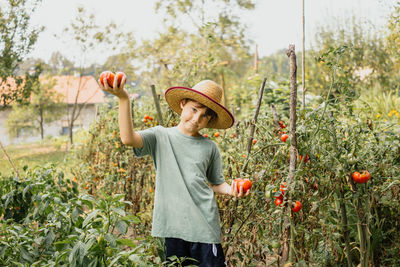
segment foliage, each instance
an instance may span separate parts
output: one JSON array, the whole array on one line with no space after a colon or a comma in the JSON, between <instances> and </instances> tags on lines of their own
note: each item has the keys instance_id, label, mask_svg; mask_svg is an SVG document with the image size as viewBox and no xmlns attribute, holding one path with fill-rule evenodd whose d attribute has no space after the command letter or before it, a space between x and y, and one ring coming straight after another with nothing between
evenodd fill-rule
<instances>
[{"instance_id":1,"label":"foliage","mask_svg":"<svg viewBox=\"0 0 400 267\"><path fill-rule=\"evenodd\" d=\"M50 78L45 78L46 80L42 79L42 82L36 81L32 88L32 94L30 102L25 105L20 105L16 104L12 105L12 110L6 123L8 128L9 136L12 138L20 136L22 133L28 135L36 132L40 133L42 140L44 137L44 125L52 122L62 117L61 109L63 108L60 104L61 95L52 89L56 82Z\"/></svg>"},{"instance_id":2,"label":"foliage","mask_svg":"<svg viewBox=\"0 0 400 267\"><path fill-rule=\"evenodd\" d=\"M250 10L254 8L254 1L159 1L156 5L156 10L161 13L165 13L166 31L162 33L154 40L146 41L138 49L138 54L147 67L146 71L142 73L142 86L147 88L157 80L157 87L164 89L178 84L182 86L192 86L201 80L206 79L214 80L220 83L224 90L224 103L229 106L228 102L233 100L234 86L240 85L240 80L247 69L250 57L248 43L245 37L245 26L236 14L240 10ZM195 30L191 32L185 27L189 22ZM186 19L187 23L181 24L179 19ZM219 13L207 12L211 10L219 10Z\"/></svg>"},{"instance_id":3,"label":"foliage","mask_svg":"<svg viewBox=\"0 0 400 267\"><path fill-rule=\"evenodd\" d=\"M139 265L147 264L152 257L147 252L149 241L143 241L124 238L127 233L129 225L139 223L139 218L125 213L124 208L132 204L123 199L124 195L103 195L104 198L96 199L89 195L79 195L76 179L65 178L62 172L58 172L52 167L47 168L38 168L26 172L24 181L18 181L11 177L2 177L2 200L0 214L4 214L5 221L0 224L0 262L2 266L24 266L28 264L32 266L110 266L114 264L125 265Z\"/></svg>"},{"instance_id":4,"label":"foliage","mask_svg":"<svg viewBox=\"0 0 400 267\"><path fill-rule=\"evenodd\" d=\"M290 242L292 264L298 266L396 266L400 264L399 206L400 190L400 156L399 93L393 89L396 85L396 66L387 45L396 46L397 8L391 19L391 35L387 40L366 32L356 20L348 22L346 27L322 28L320 34L321 40L309 55L307 70L307 88L318 96L309 95L304 109L298 109L296 130L297 158L294 181L289 180L289 161L292 136L284 143L279 139L283 131L289 133L289 85L283 73L289 68L282 55L267 57L261 66L259 75L250 69L249 50L236 17L215 16L201 5L207 1L159 1L158 8L168 14L168 30L152 41L147 41L137 49L133 41L126 57L139 54L147 71L141 77L141 91L158 80L157 89L177 84L191 86L200 79L211 78L228 88L228 102L233 105L237 121L231 129L219 131L208 129L203 130L220 148L223 160L225 178L229 184L233 178L249 178L253 183L251 195L240 200L226 196L217 196L223 233L223 247L230 266L264 266L279 265L284 245ZM68 161L78 163L71 169L74 177L63 177L53 171L40 170L21 182L4 178L2 189L2 215L15 219L1 224L0 251L0 264L23 264L51 266L68 265L109 265L159 266L166 263L161 240L150 237L152 205L154 197L155 172L150 157L135 158L131 148L123 145L118 135L118 107L112 98L100 111L99 116L84 140L75 144L73 153ZM133 123L135 131L159 125L151 97L146 94L132 102ZM270 69L277 73L276 78L267 83L258 120L253 121L257 92L263 77ZM170 16L182 17L178 14L193 18L198 32L190 33L180 28ZM176 126L179 117L169 110L162 96L160 100L166 127ZM356 184L351 177L354 171L368 170L372 177L366 184ZM249 131L254 122L256 127L252 150L247 154ZM252 1L218 1L217 5L230 6L228 4L251 5ZM277 118L284 122L278 127L271 110L271 104L275 105ZM276 205L273 200L281 194L284 183L283 205ZM294 214L291 208L296 201L302 202L302 209ZM109 67L119 61L118 57L109 59ZM289 240L284 240L285 231L290 228ZM77 194L78 189L89 194ZM179 265L183 259L174 258ZM364 76L363 70L372 70Z\"/></svg>"},{"instance_id":5,"label":"foliage","mask_svg":"<svg viewBox=\"0 0 400 267\"><path fill-rule=\"evenodd\" d=\"M31 51L39 35L43 28L31 28L30 25L31 14L35 11L36 7L40 0L17 0L6 0L0 9L0 38L1 42L0 49L0 86L1 90L0 101L4 106L16 100L20 103L29 98L31 90L30 82L36 80L41 71L34 69L32 73L26 73L25 79L16 75L17 68L27 54ZM15 81L15 86L10 80Z\"/></svg>"}]
</instances>

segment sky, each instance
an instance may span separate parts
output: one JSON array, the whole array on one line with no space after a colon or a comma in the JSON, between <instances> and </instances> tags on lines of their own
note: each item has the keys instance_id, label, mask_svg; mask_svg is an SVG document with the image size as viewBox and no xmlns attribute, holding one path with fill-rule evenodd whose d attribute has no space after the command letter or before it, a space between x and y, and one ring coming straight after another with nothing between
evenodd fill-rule
<instances>
[{"instance_id":1,"label":"sky","mask_svg":"<svg viewBox=\"0 0 400 267\"><path fill-rule=\"evenodd\" d=\"M43 59L47 61L50 57L52 52L59 51L70 59L77 53L74 48L56 38L54 34L60 35L63 28L67 27L74 17L78 6L83 6L90 12L95 14L97 21L100 25L106 25L112 21L116 23L123 30L132 32L139 43L143 40L156 38L157 34L165 29L162 20L162 15L154 13L154 5L156 0L43 0L32 17L33 25L45 25L45 31L41 33L35 47L30 56ZM256 9L252 11L240 12L241 20L249 27L246 32L247 38L254 41L253 46L258 45L258 51L260 56L270 55L280 49L287 48L289 44L295 44L298 51L302 49L302 0L258 0ZM355 15L366 20L377 27L384 27L392 6L397 0L305 0L305 19L306 49L309 47L318 26L329 24L333 18L343 19ZM99 56L90 60L100 63L106 55Z\"/></svg>"}]
</instances>

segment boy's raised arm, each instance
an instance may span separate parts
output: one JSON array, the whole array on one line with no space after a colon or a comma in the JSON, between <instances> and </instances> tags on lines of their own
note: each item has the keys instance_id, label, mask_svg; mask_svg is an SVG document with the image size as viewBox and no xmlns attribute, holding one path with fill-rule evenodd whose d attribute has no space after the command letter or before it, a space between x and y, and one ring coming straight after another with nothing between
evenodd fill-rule
<instances>
[{"instance_id":1,"label":"boy's raised arm","mask_svg":"<svg viewBox=\"0 0 400 267\"><path fill-rule=\"evenodd\" d=\"M100 76L99 82L99 86L104 90L118 97L119 99L119 114L118 119L120 131L120 137L123 143L130 146L134 147L139 148L143 147L143 141L141 135L135 132L133 128L130 100L129 99L129 95L125 89L123 88L126 81L126 77L124 74L119 86L118 83L118 78L113 79L113 87L109 86L106 75ZM103 77L103 81L100 80Z\"/></svg>"}]
</instances>

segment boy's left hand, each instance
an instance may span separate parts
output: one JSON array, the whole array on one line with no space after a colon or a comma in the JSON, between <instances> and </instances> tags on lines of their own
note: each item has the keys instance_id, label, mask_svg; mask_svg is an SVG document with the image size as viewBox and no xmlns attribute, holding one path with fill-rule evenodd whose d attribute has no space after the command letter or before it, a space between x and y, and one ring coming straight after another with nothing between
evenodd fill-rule
<instances>
[{"instance_id":1,"label":"boy's left hand","mask_svg":"<svg viewBox=\"0 0 400 267\"><path fill-rule=\"evenodd\" d=\"M248 191L244 193L243 191L243 187L244 186L240 185L239 190L237 185L238 181L237 180L233 180L231 186L231 191L230 193L232 196L242 198L240 197L245 197L250 194L250 189L246 190Z\"/></svg>"}]
</instances>

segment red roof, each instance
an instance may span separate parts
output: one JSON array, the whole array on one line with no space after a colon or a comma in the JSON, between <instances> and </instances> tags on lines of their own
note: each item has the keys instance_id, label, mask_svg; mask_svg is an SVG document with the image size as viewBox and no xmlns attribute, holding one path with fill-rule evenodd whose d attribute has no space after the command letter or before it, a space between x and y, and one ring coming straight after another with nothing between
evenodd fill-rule
<instances>
[{"instance_id":1,"label":"red roof","mask_svg":"<svg viewBox=\"0 0 400 267\"><path fill-rule=\"evenodd\" d=\"M73 104L75 103L75 99L79 91L77 103L104 103L105 98L105 94L98 85L97 81L91 76L76 77L74 76L54 76L50 78L56 80L56 84L53 89L65 97L63 101L64 103ZM45 79L44 77L39 80L44 83Z\"/></svg>"},{"instance_id":2,"label":"red roof","mask_svg":"<svg viewBox=\"0 0 400 267\"><path fill-rule=\"evenodd\" d=\"M42 84L52 79L56 81L56 83L53 89L65 97L61 98L62 102L70 104L74 104L78 93L77 103L81 104L86 103L92 104L103 103L105 102L105 94L98 85L96 81L93 76L84 76L80 77L70 76L57 76L47 77L41 76L39 79ZM0 93L9 93L15 91L16 85L14 80L8 77L7 82L10 86L10 87L5 84L0 87Z\"/></svg>"}]
</instances>

